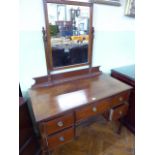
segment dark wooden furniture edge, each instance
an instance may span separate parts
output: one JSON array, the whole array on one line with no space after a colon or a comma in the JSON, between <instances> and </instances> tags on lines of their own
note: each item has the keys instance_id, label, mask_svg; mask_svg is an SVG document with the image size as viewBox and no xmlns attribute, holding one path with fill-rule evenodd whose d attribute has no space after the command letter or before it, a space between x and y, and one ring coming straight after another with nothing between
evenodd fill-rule
<instances>
[{"instance_id":1,"label":"dark wooden furniture edge","mask_svg":"<svg viewBox=\"0 0 155 155\"><path fill-rule=\"evenodd\" d=\"M126 121L127 120L122 119L120 120L122 124L123 123L134 135L135 133L135 128Z\"/></svg>"},{"instance_id":2,"label":"dark wooden furniture edge","mask_svg":"<svg viewBox=\"0 0 155 155\"><path fill-rule=\"evenodd\" d=\"M135 80L132 78L119 72L114 70L113 68L111 71L111 75L112 77L117 79L121 81L126 83L127 84L131 85L133 88L131 89L131 93L134 92L135 92ZM126 120L128 119L122 119L120 120L122 124L123 123L134 135L135 133L135 128ZM130 95L131 97L131 94Z\"/></svg>"},{"instance_id":3,"label":"dark wooden furniture edge","mask_svg":"<svg viewBox=\"0 0 155 155\"><path fill-rule=\"evenodd\" d=\"M24 141L25 142L20 143L20 137L19 140L19 153L20 155L25 154L25 150L26 152L29 151L31 152L28 153L32 154L32 152L31 151L35 151L35 154L33 155L39 155L40 148L37 137L34 135L33 130L33 126L29 126L29 127L27 125L27 121L31 122L30 123L29 125L32 123L31 120L30 116L29 115L28 104L27 99L26 101L23 97L19 97L19 113L19 117L21 117L22 118L26 116L28 117L24 118L24 120L22 119L22 123L23 121L25 125L26 122L25 128L22 127L21 129L23 130L24 128L25 132L28 128L29 135ZM19 137L23 135L20 134L20 122L21 124L20 118L19 119ZM24 114L25 114L26 111L27 115L21 115L20 114L21 114L20 111L22 108L22 114L24 111ZM31 150L28 148L32 145L33 145L32 148L34 150ZM31 132L29 129L32 128Z\"/></svg>"},{"instance_id":4,"label":"dark wooden furniture edge","mask_svg":"<svg viewBox=\"0 0 155 155\"><path fill-rule=\"evenodd\" d=\"M19 106L22 106L25 102L24 98L23 97L19 97Z\"/></svg>"},{"instance_id":5,"label":"dark wooden furniture edge","mask_svg":"<svg viewBox=\"0 0 155 155\"><path fill-rule=\"evenodd\" d=\"M135 84L134 84L135 82L134 82L134 79L131 78L131 77L125 75L117 72L118 72L112 69L111 71L111 75L112 77L116 77L118 79L122 81L131 84L134 87ZM121 74L121 77L120 77L120 74ZM130 79L128 80L128 79ZM128 79L127 79L128 78ZM129 80L130 80L130 81Z\"/></svg>"},{"instance_id":6,"label":"dark wooden furniture edge","mask_svg":"<svg viewBox=\"0 0 155 155\"><path fill-rule=\"evenodd\" d=\"M32 142L33 137L32 135L26 142L19 150L19 153L23 153L22 152L29 144L31 140Z\"/></svg>"},{"instance_id":7,"label":"dark wooden furniture edge","mask_svg":"<svg viewBox=\"0 0 155 155\"><path fill-rule=\"evenodd\" d=\"M64 73L54 74L49 75L35 78L32 78L35 80L35 84L34 85L33 84L31 88L39 88L44 87L53 86L65 83L71 81L69 82L73 81L87 78L92 78L92 77L100 75L102 73L99 69L100 66L96 66L98 67L95 67L79 70L67 72Z\"/></svg>"},{"instance_id":8,"label":"dark wooden furniture edge","mask_svg":"<svg viewBox=\"0 0 155 155\"><path fill-rule=\"evenodd\" d=\"M89 104L85 104L77 106L73 108L71 108L68 110L66 110L60 113L53 115L55 116L50 116L41 120L35 120L36 124L41 123L48 122L48 121L56 119L56 118L65 116L66 114L76 111L74 110L79 109L83 107L89 106L89 105L103 101L103 100L103 99L99 99L100 100L97 100L89 102ZM117 94L110 96L109 96L105 98L104 98L104 102L106 100L108 100L112 97L122 94L122 92L118 92ZM124 92L129 92L130 95L130 90L131 89L127 90ZM75 118L75 114L73 113L73 114ZM74 123L77 124L77 123L78 122Z\"/></svg>"}]
</instances>

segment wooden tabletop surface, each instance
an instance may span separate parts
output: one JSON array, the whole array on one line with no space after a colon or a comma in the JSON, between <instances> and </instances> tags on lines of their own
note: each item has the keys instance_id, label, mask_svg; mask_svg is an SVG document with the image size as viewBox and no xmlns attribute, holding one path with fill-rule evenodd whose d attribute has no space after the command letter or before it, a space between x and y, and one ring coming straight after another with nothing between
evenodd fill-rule
<instances>
[{"instance_id":1,"label":"wooden tabletop surface","mask_svg":"<svg viewBox=\"0 0 155 155\"><path fill-rule=\"evenodd\" d=\"M105 74L100 75L93 78L79 80L73 81L75 82L66 83L59 85L51 87L41 88L32 88L29 90L29 94L36 122L39 122L55 116L71 109L73 109L80 106L89 104L98 100L104 99L112 96L132 88L128 85L123 83Z\"/></svg>"}]
</instances>

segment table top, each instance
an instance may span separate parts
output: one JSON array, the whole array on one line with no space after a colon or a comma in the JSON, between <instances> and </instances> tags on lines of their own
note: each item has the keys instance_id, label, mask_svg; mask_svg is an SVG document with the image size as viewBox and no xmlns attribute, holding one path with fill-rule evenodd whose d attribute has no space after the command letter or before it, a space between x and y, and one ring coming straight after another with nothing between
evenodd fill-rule
<instances>
[{"instance_id":1,"label":"table top","mask_svg":"<svg viewBox=\"0 0 155 155\"><path fill-rule=\"evenodd\" d=\"M95 102L102 99L105 99L112 96L131 89L132 87L124 83L105 74L101 74L101 75L94 77L86 79L82 79L50 87L40 88L31 88L29 91L30 100L32 105L32 108L36 122L41 122L39 121L47 120L50 118L65 112L72 109Z\"/></svg>"},{"instance_id":2,"label":"table top","mask_svg":"<svg viewBox=\"0 0 155 155\"><path fill-rule=\"evenodd\" d=\"M125 76L130 79L134 81L135 81L135 65L128 65L130 66L125 66L117 68L112 69L112 71L114 71L124 76Z\"/></svg>"}]
</instances>

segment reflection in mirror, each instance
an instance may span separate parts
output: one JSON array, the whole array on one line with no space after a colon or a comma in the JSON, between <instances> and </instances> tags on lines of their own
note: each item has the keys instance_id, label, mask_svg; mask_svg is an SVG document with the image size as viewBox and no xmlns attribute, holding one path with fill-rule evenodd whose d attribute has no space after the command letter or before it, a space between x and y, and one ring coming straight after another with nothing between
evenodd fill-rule
<instances>
[{"instance_id":1,"label":"reflection in mirror","mask_svg":"<svg viewBox=\"0 0 155 155\"><path fill-rule=\"evenodd\" d=\"M49 25L50 37L50 41L51 47L50 52L52 52L52 58L53 66L54 68L84 63L88 63L88 55L89 35L89 30L90 8L86 6L79 6L73 5L59 4L49 3L47 4L48 16Z\"/></svg>"}]
</instances>

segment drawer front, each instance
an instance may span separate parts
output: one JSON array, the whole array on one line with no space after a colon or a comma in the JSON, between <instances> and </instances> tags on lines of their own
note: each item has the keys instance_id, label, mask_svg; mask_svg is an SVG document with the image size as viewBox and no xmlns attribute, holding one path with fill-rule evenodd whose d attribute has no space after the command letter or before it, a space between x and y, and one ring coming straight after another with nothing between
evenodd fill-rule
<instances>
[{"instance_id":1,"label":"drawer front","mask_svg":"<svg viewBox=\"0 0 155 155\"><path fill-rule=\"evenodd\" d=\"M60 130L65 128L68 127L72 126L74 122L74 118L73 113L72 113L65 115L50 121L46 122L45 125L46 134L49 135Z\"/></svg>"},{"instance_id":2,"label":"drawer front","mask_svg":"<svg viewBox=\"0 0 155 155\"><path fill-rule=\"evenodd\" d=\"M48 145L48 149L51 150L49 149L54 149L56 147L69 141L73 139L74 135L74 130L71 126L71 128L67 129L52 136L47 139Z\"/></svg>"},{"instance_id":3,"label":"drawer front","mask_svg":"<svg viewBox=\"0 0 155 155\"><path fill-rule=\"evenodd\" d=\"M127 101L129 96L129 92L126 92L122 93L112 98L112 107L116 106L124 102L125 101Z\"/></svg>"},{"instance_id":4,"label":"drawer front","mask_svg":"<svg viewBox=\"0 0 155 155\"><path fill-rule=\"evenodd\" d=\"M83 120L89 117L93 116L97 114L102 113L106 111L110 108L111 101L109 100L105 100L107 101L103 101L96 103L94 103L88 106L80 108L81 109L76 110L76 122Z\"/></svg>"},{"instance_id":5,"label":"drawer front","mask_svg":"<svg viewBox=\"0 0 155 155\"><path fill-rule=\"evenodd\" d=\"M122 117L126 115L128 110L128 104L121 104L121 105L114 108L110 110L110 118L108 119L113 120L117 120Z\"/></svg>"}]
</instances>

